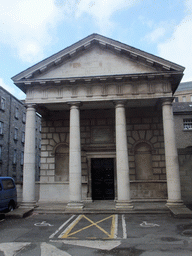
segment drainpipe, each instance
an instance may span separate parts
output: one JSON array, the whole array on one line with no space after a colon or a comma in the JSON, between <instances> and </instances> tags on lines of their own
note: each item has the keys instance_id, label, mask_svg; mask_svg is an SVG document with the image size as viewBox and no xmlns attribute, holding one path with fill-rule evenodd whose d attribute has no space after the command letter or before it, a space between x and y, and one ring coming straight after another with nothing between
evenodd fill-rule
<instances>
[{"instance_id":1,"label":"drainpipe","mask_svg":"<svg viewBox=\"0 0 192 256\"><path fill-rule=\"evenodd\" d=\"M10 162L9 164L10 158L10 140L11 126L11 112L12 98L10 94L10 99L9 112L9 116L8 131L8 156L7 171L7 176L9 176L9 172Z\"/></svg>"}]
</instances>

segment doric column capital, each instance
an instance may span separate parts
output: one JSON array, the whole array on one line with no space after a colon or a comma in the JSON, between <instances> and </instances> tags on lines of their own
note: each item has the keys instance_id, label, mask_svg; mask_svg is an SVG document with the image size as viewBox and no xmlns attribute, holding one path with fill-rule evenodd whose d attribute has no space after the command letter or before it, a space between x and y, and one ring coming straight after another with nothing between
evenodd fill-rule
<instances>
[{"instance_id":1,"label":"doric column capital","mask_svg":"<svg viewBox=\"0 0 192 256\"><path fill-rule=\"evenodd\" d=\"M69 102L67 103L70 107L70 109L73 108L81 108L79 107L83 105L82 102Z\"/></svg>"},{"instance_id":2,"label":"doric column capital","mask_svg":"<svg viewBox=\"0 0 192 256\"><path fill-rule=\"evenodd\" d=\"M162 101L162 106L167 105L172 105L172 103L174 99L174 97L169 97L171 98L163 98Z\"/></svg>"},{"instance_id":3,"label":"doric column capital","mask_svg":"<svg viewBox=\"0 0 192 256\"><path fill-rule=\"evenodd\" d=\"M127 101L125 100L118 100L113 102L116 108L121 107L125 107Z\"/></svg>"},{"instance_id":4,"label":"doric column capital","mask_svg":"<svg viewBox=\"0 0 192 256\"><path fill-rule=\"evenodd\" d=\"M26 108L29 109L35 109L36 111L36 106L37 108L36 104L25 104Z\"/></svg>"}]
</instances>

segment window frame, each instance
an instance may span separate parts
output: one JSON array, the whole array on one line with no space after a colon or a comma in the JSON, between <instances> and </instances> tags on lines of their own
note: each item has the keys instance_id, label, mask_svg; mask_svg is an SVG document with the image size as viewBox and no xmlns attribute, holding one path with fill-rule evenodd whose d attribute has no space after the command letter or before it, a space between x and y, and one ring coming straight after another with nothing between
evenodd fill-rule
<instances>
[{"instance_id":1,"label":"window frame","mask_svg":"<svg viewBox=\"0 0 192 256\"><path fill-rule=\"evenodd\" d=\"M19 119L19 108L17 106L15 109L15 118L18 119Z\"/></svg>"},{"instance_id":2,"label":"window frame","mask_svg":"<svg viewBox=\"0 0 192 256\"><path fill-rule=\"evenodd\" d=\"M185 131L189 131L187 130L192 131L192 118L184 118L183 121L183 130Z\"/></svg>"},{"instance_id":3,"label":"window frame","mask_svg":"<svg viewBox=\"0 0 192 256\"><path fill-rule=\"evenodd\" d=\"M0 99L0 109L4 111L5 111L5 110L6 106L5 108L6 103L6 99L5 98L1 96Z\"/></svg>"},{"instance_id":4,"label":"window frame","mask_svg":"<svg viewBox=\"0 0 192 256\"><path fill-rule=\"evenodd\" d=\"M18 128L16 126L14 129L14 140L17 141L18 139Z\"/></svg>"},{"instance_id":5,"label":"window frame","mask_svg":"<svg viewBox=\"0 0 192 256\"><path fill-rule=\"evenodd\" d=\"M13 154L13 164L16 165L17 161L17 149L14 149Z\"/></svg>"},{"instance_id":6,"label":"window frame","mask_svg":"<svg viewBox=\"0 0 192 256\"><path fill-rule=\"evenodd\" d=\"M4 124L1 120L0 122L0 135L3 135L3 132Z\"/></svg>"},{"instance_id":7,"label":"window frame","mask_svg":"<svg viewBox=\"0 0 192 256\"><path fill-rule=\"evenodd\" d=\"M24 151L21 151L21 155L20 164L22 167L24 164Z\"/></svg>"},{"instance_id":8,"label":"window frame","mask_svg":"<svg viewBox=\"0 0 192 256\"><path fill-rule=\"evenodd\" d=\"M22 122L25 123L26 123L26 113L24 111L22 117Z\"/></svg>"},{"instance_id":9,"label":"window frame","mask_svg":"<svg viewBox=\"0 0 192 256\"><path fill-rule=\"evenodd\" d=\"M25 143L25 131L22 131L21 142L24 143Z\"/></svg>"},{"instance_id":10,"label":"window frame","mask_svg":"<svg viewBox=\"0 0 192 256\"><path fill-rule=\"evenodd\" d=\"M0 162L2 162L2 157L3 147L4 146L0 145Z\"/></svg>"}]
</instances>

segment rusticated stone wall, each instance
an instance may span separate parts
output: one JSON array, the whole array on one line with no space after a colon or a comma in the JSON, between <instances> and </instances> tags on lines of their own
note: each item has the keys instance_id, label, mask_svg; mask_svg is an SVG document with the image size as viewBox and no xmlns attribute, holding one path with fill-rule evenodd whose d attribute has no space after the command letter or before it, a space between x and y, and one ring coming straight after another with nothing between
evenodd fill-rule
<instances>
[{"instance_id":1,"label":"rusticated stone wall","mask_svg":"<svg viewBox=\"0 0 192 256\"><path fill-rule=\"evenodd\" d=\"M161 112L156 110L155 108L140 108L132 109L126 108L127 122L127 129L129 156L129 160L131 187L131 194L133 199L165 199L167 195L164 144L163 129ZM87 154L91 152L96 152L102 155L102 152L111 152L115 153L115 113L114 109L109 109L107 110L81 110L80 114L81 118L81 128L82 170L83 199L86 199L90 172L88 167ZM48 117L44 117L42 123L41 172L41 176L40 180L41 184L49 184L50 189L54 187L53 191L55 194L54 198L59 201L60 193L55 191L55 187L65 186L65 193L67 193L68 187L68 183L67 179L61 180L59 182L58 176L56 179L55 170L56 165L55 161L56 157L55 156L58 146L66 148L69 146L69 111L65 111L61 112L52 112ZM152 173L151 176L143 180L138 179L137 171L142 170L142 168L135 166L139 164L136 163L135 154L140 144L148 146L147 157L148 161L140 163L145 165L144 171L147 171L148 167L150 168ZM41 199L46 201L46 196L42 194ZM50 190L45 189L48 196ZM143 156L146 152L141 152ZM65 199L67 202L67 194Z\"/></svg>"}]
</instances>

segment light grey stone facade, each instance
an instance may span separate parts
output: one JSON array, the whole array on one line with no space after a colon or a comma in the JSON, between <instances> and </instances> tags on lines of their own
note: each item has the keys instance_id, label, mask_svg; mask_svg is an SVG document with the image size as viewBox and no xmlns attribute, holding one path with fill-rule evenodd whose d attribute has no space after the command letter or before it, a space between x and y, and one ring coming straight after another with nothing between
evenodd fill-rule
<instances>
[{"instance_id":1,"label":"light grey stone facade","mask_svg":"<svg viewBox=\"0 0 192 256\"><path fill-rule=\"evenodd\" d=\"M42 116L42 139L40 185L40 201L53 201L68 202L68 207L74 209L83 209L83 200L116 200L116 208L132 209L132 200L167 200L167 205L182 206L178 156L175 137L172 107L173 95L183 75L184 68L178 65L139 50L124 44L99 35L93 34L56 54L13 77L14 83L26 93L27 115L27 128L28 134L34 134L34 120L33 113L37 110ZM34 148L33 137L28 136L24 161L25 183L32 186L28 194L23 200L23 205L31 205L35 203L34 192L34 186L29 177L34 174Z\"/></svg>"}]
</instances>

